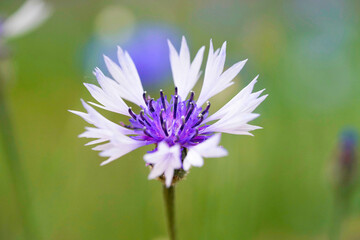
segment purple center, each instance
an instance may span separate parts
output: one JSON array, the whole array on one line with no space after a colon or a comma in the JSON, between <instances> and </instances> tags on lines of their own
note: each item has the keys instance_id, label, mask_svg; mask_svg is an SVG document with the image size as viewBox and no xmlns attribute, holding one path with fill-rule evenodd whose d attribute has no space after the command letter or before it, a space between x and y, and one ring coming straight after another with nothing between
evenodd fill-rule
<instances>
[{"instance_id":1,"label":"purple center","mask_svg":"<svg viewBox=\"0 0 360 240\"><path fill-rule=\"evenodd\" d=\"M177 88L175 88L175 95L172 95L169 102L161 89L160 92L160 98L156 100L147 96L145 91L143 95L145 107L141 106L142 109L137 116L129 107L129 112L132 117L130 120L131 125L123 125L126 127L133 129L137 135L131 137L134 139L144 141L150 141L156 143L163 141L167 142L170 147L177 143L186 148L187 147L196 145L208 139L213 134L210 132L206 132L207 125L202 123L204 119L208 116L208 111L210 107L209 101L204 109L198 107L194 101L194 92L191 92L190 99L183 101L177 94Z\"/></svg>"}]
</instances>

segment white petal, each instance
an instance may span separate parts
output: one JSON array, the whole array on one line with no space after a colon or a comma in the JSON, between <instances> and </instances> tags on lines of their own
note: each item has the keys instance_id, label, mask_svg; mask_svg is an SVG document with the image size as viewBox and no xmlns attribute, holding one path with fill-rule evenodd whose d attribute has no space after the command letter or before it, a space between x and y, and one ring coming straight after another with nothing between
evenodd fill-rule
<instances>
[{"instance_id":1,"label":"white petal","mask_svg":"<svg viewBox=\"0 0 360 240\"><path fill-rule=\"evenodd\" d=\"M84 145L87 146L101 143L107 140L105 139L96 139L98 140L94 140L87 143Z\"/></svg>"},{"instance_id":2,"label":"white petal","mask_svg":"<svg viewBox=\"0 0 360 240\"><path fill-rule=\"evenodd\" d=\"M75 111L70 111L85 119L89 123L94 125L97 127L86 127L86 131L78 136L80 137L91 138L97 139L92 141L86 145L99 144L97 143L107 142L92 149L100 152L101 151L99 155L103 157L108 157L108 159L100 164L101 166L106 164L117 159L126 154L142 146L153 143L150 141L141 141L135 140L125 135L126 134L134 134L134 131L129 129L124 128L110 121L104 117L89 105L86 102L82 101L83 104L88 113L84 113Z\"/></svg>"},{"instance_id":3,"label":"white petal","mask_svg":"<svg viewBox=\"0 0 360 240\"><path fill-rule=\"evenodd\" d=\"M52 7L51 7L43 1L39 0L27 0L20 8L3 23L3 33L5 38L12 38L17 37L26 33L34 29L39 26L51 15L52 11Z\"/></svg>"},{"instance_id":4,"label":"white petal","mask_svg":"<svg viewBox=\"0 0 360 240\"><path fill-rule=\"evenodd\" d=\"M227 155L227 151L222 147L217 145L220 143L221 134L215 134L215 135L203 142L193 147L190 147L187 155L185 159L184 160L183 166L184 170L188 171L191 165L192 166L201 167L203 164L203 157L208 158L214 158L223 157Z\"/></svg>"},{"instance_id":5,"label":"white petal","mask_svg":"<svg viewBox=\"0 0 360 240\"><path fill-rule=\"evenodd\" d=\"M193 147L193 150L197 151L202 156L208 158L213 158L222 157L227 155L227 151L223 148L224 147L218 146L220 142L221 136L222 135L218 133L208 139L200 144L197 145Z\"/></svg>"},{"instance_id":6,"label":"white petal","mask_svg":"<svg viewBox=\"0 0 360 240\"><path fill-rule=\"evenodd\" d=\"M97 104L91 103L96 106L107 110L122 114L123 115L130 116L127 105L120 96L121 92L121 88L119 84L118 84L113 80L107 77L102 73L100 69L96 68L94 74L101 87L101 88L94 85L86 83L84 84L90 93L97 101L103 105L103 106Z\"/></svg>"},{"instance_id":7,"label":"white petal","mask_svg":"<svg viewBox=\"0 0 360 240\"><path fill-rule=\"evenodd\" d=\"M179 55L180 59L180 63L181 61L184 65L184 67L189 68L190 66L190 54L189 50L185 37L183 36Z\"/></svg>"},{"instance_id":8,"label":"white petal","mask_svg":"<svg viewBox=\"0 0 360 240\"><path fill-rule=\"evenodd\" d=\"M85 83L84 85L88 90L92 96L94 98L100 103L103 105L103 106L92 103L94 105L100 107L109 111L111 111L124 115L129 116L128 107L124 101L118 96L115 96L105 92L104 90L92 84Z\"/></svg>"},{"instance_id":9,"label":"white petal","mask_svg":"<svg viewBox=\"0 0 360 240\"><path fill-rule=\"evenodd\" d=\"M110 140L109 136L113 133L112 132L105 129L96 128L92 127L85 127L86 131L78 136L80 138L98 138Z\"/></svg>"},{"instance_id":10,"label":"white petal","mask_svg":"<svg viewBox=\"0 0 360 240\"><path fill-rule=\"evenodd\" d=\"M102 166L111 162L134 150L142 146L149 144L148 142L144 141L137 141L130 138L126 136L116 135L111 141L107 147L109 149L103 149L103 150L99 155L103 157L108 157L110 158L103 162L102 161L101 166ZM96 148L93 150L97 150L100 148Z\"/></svg>"},{"instance_id":11,"label":"white petal","mask_svg":"<svg viewBox=\"0 0 360 240\"><path fill-rule=\"evenodd\" d=\"M113 78L117 81L119 85L118 89L120 90L119 93L121 97L134 103L140 106L144 104L144 101L142 97L143 92L143 88L135 66L130 57L126 52L125 54L119 46L118 49L118 57L120 66L114 62L106 56L104 56L104 60L108 70Z\"/></svg>"},{"instance_id":12,"label":"white petal","mask_svg":"<svg viewBox=\"0 0 360 240\"><path fill-rule=\"evenodd\" d=\"M165 171L164 175L165 177L165 183L167 187L170 187L173 179L174 173L174 169L172 168L167 168Z\"/></svg>"},{"instance_id":13,"label":"white petal","mask_svg":"<svg viewBox=\"0 0 360 240\"><path fill-rule=\"evenodd\" d=\"M161 161L159 162L153 166L153 168L150 173L148 177L149 180L152 179L156 178L160 176L166 171L167 167L167 163L165 161Z\"/></svg>"},{"instance_id":14,"label":"white petal","mask_svg":"<svg viewBox=\"0 0 360 240\"><path fill-rule=\"evenodd\" d=\"M144 160L148 163L152 164L153 168L149 175L148 179L152 179L160 176L164 173L166 180L166 186L170 187L173 178L174 170L181 168L181 162L180 155L181 153L179 145L175 145L170 148L167 143L161 142L158 146L157 151L150 153L144 155Z\"/></svg>"},{"instance_id":15,"label":"white petal","mask_svg":"<svg viewBox=\"0 0 360 240\"><path fill-rule=\"evenodd\" d=\"M261 94L264 90L252 93L254 86L257 80L257 76L255 79L242 90L225 105L221 108L214 114L205 119L204 123L216 120L218 121L209 126L205 131L214 132L219 132L235 134L242 135L253 135L248 132L259 128L261 127L253 126L246 123L250 122L260 115L252 113L260 103L264 101L268 95L264 95L260 97Z\"/></svg>"},{"instance_id":16,"label":"white petal","mask_svg":"<svg viewBox=\"0 0 360 240\"><path fill-rule=\"evenodd\" d=\"M206 101L215 95L224 90L233 84L232 81L235 77L241 70L244 66L247 60L241 61L235 64L223 73L226 55L226 42L224 42L220 50L219 49L214 52L213 49L212 41L210 41L210 46L208 58L206 66L204 80L202 88L199 97L197 101L197 105L199 106L203 105Z\"/></svg>"},{"instance_id":17,"label":"white petal","mask_svg":"<svg viewBox=\"0 0 360 240\"><path fill-rule=\"evenodd\" d=\"M240 100L242 101L246 101L251 93L255 84L257 81L258 76L257 76L244 88L234 97L226 104L215 113L210 116L204 120L204 123L218 119L219 119L229 112L233 110L229 108L238 106L240 103L241 105Z\"/></svg>"},{"instance_id":18,"label":"white petal","mask_svg":"<svg viewBox=\"0 0 360 240\"><path fill-rule=\"evenodd\" d=\"M186 158L184 159L183 166L184 170L187 171L189 170L191 166L194 166L199 167L203 166L204 161L202 157L199 153L192 149L190 149L187 154Z\"/></svg>"},{"instance_id":19,"label":"white petal","mask_svg":"<svg viewBox=\"0 0 360 240\"><path fill-rule=\"evenodd\" d=\"M187 96L192 89L195 85L200 75L200 69L203 57L205 47L201 47L191 64L189 49L185 38L183 36L179 55L177 52L171 42L168 40L169 49L170 53L170 60L173 77L174 83L178 90L178 94L182 99L186 99Z\"/></svg>"},{"instance_id":20,"label":"white petal","mask_svg":"<svg viewBox=\"0 0 360 240\"><path fill-rule=\"evenodd\" d=\"M71 110L69 111L83 118L84 120L100 129L107 130L112 132L115 134L119 133L125 135L135 134L134 133L134 131L123 127L110 121L104 117L89 105L85 102L81 100L84 107L86 109L88 113L85 113Z\"/></svg>"}]
</instances>

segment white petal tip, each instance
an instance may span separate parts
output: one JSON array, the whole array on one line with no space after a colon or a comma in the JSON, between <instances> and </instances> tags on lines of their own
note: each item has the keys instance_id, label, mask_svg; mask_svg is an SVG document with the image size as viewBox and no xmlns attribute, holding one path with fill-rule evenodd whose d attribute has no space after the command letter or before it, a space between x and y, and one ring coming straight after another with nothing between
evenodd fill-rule
<instances>
[{"instance_id":1,"label":"white petal tip","mask_svg":"<svg viewBox=\"0 0 360 240\"><path fill-rule=\"evenodd\" d=\"M152 176L151 173L150 173L148 177L148 180L152 180L156 178L157 177Z\"/></svg>"}]
</instances>

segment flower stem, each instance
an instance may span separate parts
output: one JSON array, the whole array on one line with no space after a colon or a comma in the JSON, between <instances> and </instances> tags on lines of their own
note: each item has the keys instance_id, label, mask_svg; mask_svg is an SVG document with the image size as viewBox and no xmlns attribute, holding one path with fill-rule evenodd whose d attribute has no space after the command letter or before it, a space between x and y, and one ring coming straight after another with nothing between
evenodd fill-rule
<instances>
[{"instance_id":1,"label":"flower stem","mask_svg":"<svg viewBox=\"0 0 360 240\"><path fill-rule=\"evenodd\" d=\"M23 226L25 237L27 239L35 240L40 239L36 232L34 227L35 223L33 217L31 209L31 203L30 199L27 185L25 175L23 171L19 157L13 132L11 123L10 116L7 106L5 94L5 81L2 81L0 72L0 139L2 143L4 156L13 185L17 203L20 211L22 224Z\"/></svg>"},{"instance_id":2,"label":"flower stem","mask_svg":"<svg viewBox=\"0 0 360 240\"><path fill-rule=\"evenodd\" d=\"M341 187L335 190L334 206L333 213L330 225L329 234L329 240L339 240L341 237L341 233L343 222L345 219L348 210L351 191L351 187L347 186L341 186Z\"/></svg>"},{"instance_id":3,"label":"flower stem","mask_svg":"<svg viewBox=\"0 0 360 240\"><path fill-rule=\"evenodd\" d=\"M163 186L163 193L166 211L168 228L169 238L171 240L176 240L176 236L175 217L175 188L174 186L170 186L168 189L164 184Z\"/></svg>"},{"instance_id":4,"label":"flower stem","mask_svg":"<svg viewBox=\"0 0 360 240\"><path fill-rule=\"evenodd\" d=\"M343 217L343 207L341 203L336 198L336 202L335 204L331 223L329 231L329 240L339 240L340 238L341 228Z\"/></svg>"}]
</instances>

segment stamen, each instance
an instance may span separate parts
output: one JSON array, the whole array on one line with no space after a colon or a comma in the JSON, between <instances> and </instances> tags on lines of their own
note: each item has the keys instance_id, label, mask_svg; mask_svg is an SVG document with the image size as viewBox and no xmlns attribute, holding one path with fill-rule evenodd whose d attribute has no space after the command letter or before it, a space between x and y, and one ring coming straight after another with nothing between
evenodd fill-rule
<instances>
[{"instance_id":1,"label":"stamen","mask_svg":"<svg viewBox=\"0 0 360 240\"><path fill-rule=\"evenodd\" d=\"M143 121L149 126L151 126L149 122L147 120L144 115L144 110L141 110L140 112L140 116Z\"/></svg>"},{"instance_id":2,"label":"stamen","mask_svg":"<svg viewBox=\"0 0 360 240\"><path fill-rule=\"evenodd\" d=\"M148 132L146 127L144 127L143 130L144 134L150 137L152 137L152 135Z\"/></svg>"},{"instance_id":3,"label":"stamen","mask_svg":"<svg viewBox=\"0 0 360 240\"><path fill-rule=\"evenodd\" d=\"M162 89L161 88L160 93L161 99L164 110L166 110L165 99L164 94Z\"/></svg>"},{"instance_id":4,"label":"stamen","mask_svg":"<svg viewBox=\"0 0 360 240\"><path fill-rule=\"evenodd\" d=\"M133 129L133 127L129 125L127 125L123 122L120 122L120 125L126 128Z\"/></svg>"},{"instance_id":5,"label":"stamen","mask_svg":"<svg viewBox=\"0 0 360 240\"><path fill-rule=\"evenodd\" d=\"M192 126L192 128L196 127L197 126L203 121L204 117L201 113L200 113L198 117L199 119L197 123Z\"/></svg>"},{"instance_id":6,"label":"stamen","mask_svg":"<svg viewBox=\"0 0 360 240\"><path fill-rule=\"evenodd\" d=\"M175 87L175 94L173 95L178 95L178 89L179 88Z\"/></svg>"},{"instance_id":7,"label":"stamen","mask_svg":"<svg viewBox=\"0 0 360 240\"><path fill-rule=\"evenodd\" d=\"M186 123L185 117L183 116L181 116L182 124L180 128L179 132L183 130Z\"/></svg>"},{"instance_id":8,"label":"stamen","mask_svg":"<svg viewBox=\"0 0 360 240\"><path fill-rule=\"evenodd\" d=\"M166 125L166 122L163 122L162 127L162 128L164 132L167 137L169 136Z\"/></svg>"},{"instance_id":9,"label":"stamen","mask_svg":"<svg viewBox=\"0 0 360 240\"><path fill-rule=\"evenodd\" d=\"M142 120L138 119L138 121L141 125L145 126L144 122Z\"/></svg>"},{"instance_id":10,"label":"stamen","mask_svg":"<svg viewBox=\"0 0 360 240\"><path fill-rule=\"evenodd\" d=\"M154 112L155 110L153 106L153 103L154 99L152 99L154 98L150 99L149 104L149 108L151 112Z\"/></svg>"},{"instance_id":11,"label":"stamen","mask_svg":"<svg viewBox=\"0 0 360 240\"><path fill-rule=\"evenodd\" d=\"M202 115L206 115L204 114L207 113L211 105L209 101L207 101L207 105L204 111L201 112Z\"/></svg>"},{"instance_id":12,"label":"stamen","mask_svg":"<svg viewBox=\"0 0 360 240\"><path fill-rule=\"evenodd\" d=\"M187 122L191 115L194 109L195 108L193 103L191 101L190 104L190 108L187 115L185 119L185 122Z\"/></svg>"},{"instance_id":13,"label":"stamen","mask_svg":"<svg viewBox=\"0 0 360 240\"><path fill-rule=\"evenodd\" d=\"M160 117L160 121L161 125L162 125L164 121L163 118L162 114L164 111L164 109L161 109L159 116Z\"/></svg>"},{"instance_id":14,"label":"stamen","mask_svg":"<svg viewBox=\"0 0 360 240\"><path fill-rule=\"evenodd\" d=\"M133 111L132 112L132 108L130 106L128 110L128 111L131 116L136 120L137 120L137 118Z\"/></svg>"},{"instance_id":15,"label":"stamen","mask_svg":"<svg viewBox=\"0 0 360 240\"><path fill-rule=\"evenodd\" d=\"M148 102L146 96L147 92L145 90L143 93L143 98L146 105L148 105Z\"/></svg>"},{"instance_id":16,"label":"stamen","mask_svg":"<svg viewBox=\"0 0 360 240\"><path fill-rule=\"evenodd\" d=\"M178 99L178 95L176 95L174 96L175 100L174 105L173 118L176 119L177 111ZM176 91L177 93L177 89L176 87Z\"/></svg>"},{"instance_id":17,"label":"stamen","mask_svg":"<svg viewBox=\"0 0 360 240\"><path fill-rule=\"evenodd\" d=\"M199 133L199 129L197 127L195 130L195 134L191 137L193 138L196 137Z\"/></svg>"},{"instance_id":18,"label":"stamen","mask_svg":"<svg viewBox=\"0 0 360 240\"><path fill-rule=\"evenodd\" d=\"M162 117L164 111L166 110L162 109L161 108L160 115L160 121L162 128L164 132L167 137L169 136L166 126L166 122L164 121L163 116Z\"/></svg>"},{"instance_id":19,"label":"stamen","mask_svg":"<svg viewBox=\"0 0 360 240\"><path fill-rule=\"evenodd\" d=\"M196 127L194 135L191 137L190 141L194 143L198 143L199 141L198 137L196 140L195 138L199 136L199 129L197 128Z\"/></svg>"},{"instance_id":20,"label":"stamen","mask_svg":"<svg viewBox=\"0 0 360 240\"><path fill-rule=\"evenodd\" d=\"M122 122L120 122L120 125L126 128L133 130L138 130L142 128L136 128L130 125L127 125Z\"/></svg>"},{"instance_id":21,"label":"stamen","mask_svg":"<svg viewBox=\"0 0 360 240\"><path fill-rule=\"evenodd\" d=\"M194 98L195 93L193 92L195 91L191 91L190 93L190 97L188 101L187 108L189 108L190 102L192 102Z\"/></svg>"}]
</instances>

